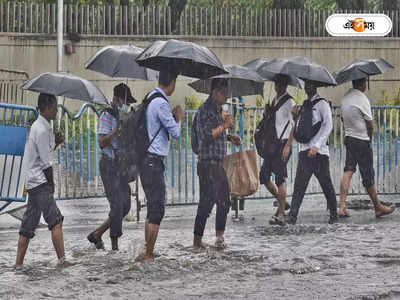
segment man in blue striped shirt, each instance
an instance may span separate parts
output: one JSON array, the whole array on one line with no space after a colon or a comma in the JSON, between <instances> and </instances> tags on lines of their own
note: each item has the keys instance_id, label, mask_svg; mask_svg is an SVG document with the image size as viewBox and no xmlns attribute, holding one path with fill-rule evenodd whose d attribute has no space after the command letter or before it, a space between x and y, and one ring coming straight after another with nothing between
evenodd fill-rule
<instances>
[{"instance_id":1,"label":"man in blue striped shirt","mask_svg":"<svg viewBox=\"0 0 400 300\"><path fill-rule=\"evenodd\" d=\"M160 95L151 101L146 110L146 117L148 137L151 142L146 155L140 168L140 179L146 196L147 204L147 214L145 226L145 234L146 250L145 259L148 261L153 261L154 256L153 252L159 229L165 210L165 198L166 188L164 178L164 158L168 156L169 148L169 134L174 138L179 138L181 130L181 120L184 116L184 112L180 106L175 106L172 110L167 98L174 92L175 88L177 74L161 71L159 74L159 86L146 97L149 97L156 93Z\"/></svg>"}]
</instances>

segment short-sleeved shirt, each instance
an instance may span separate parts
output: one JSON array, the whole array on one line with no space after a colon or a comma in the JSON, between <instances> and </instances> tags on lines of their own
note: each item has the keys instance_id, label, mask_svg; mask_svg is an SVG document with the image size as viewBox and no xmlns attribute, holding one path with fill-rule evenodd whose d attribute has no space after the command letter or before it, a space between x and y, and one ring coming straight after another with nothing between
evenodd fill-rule
<instances>
[{"instance_id":1,"label":"short-sleeved shirt","mask_svg":"<svg viewBox=\"0 0 400 300\"><path fill-rule=\"evenodd\" d=\"M224 130L218 137L214 139L212 135L212 130L216 128L224 123L222 116L222 107L216 104L210 97L205 102L199 109L197 113L196 121L194 125L198 139L199 151L198 155L200 160L222 160L225 158L227 151L227 135Z\"/></svg>"},{"instance_id":2,"label":"short-sleeved shirt","mask_svg":"<svg viewBox=\"0 0 400 300\"><path fill-rule=\"evenodd\" d=\"M26 187L28 191L42 184L48 182L43 171L44 170L52 166L53 162L53 156L55 144L55 140L51 125L43 116L39 115L38 119L32 124L28 140L26 151L27 168L26 177Z\"/></svg>"},{"instance_id":3,"label":"short-sleeved shirt","mask_svg":"<svg viewBox=\"0 0 400 300\"><path fill-rule=\"evenodd\" d=\"M276 133L278 138L280 137L287 123L288 121L289 123L282 137L283 140L289 138L294 123L292 113L292 109L296 104L296 102L291 98L289 98L279 109L276 113L276 119L275 123ZM274 99L275 105L285 96L288 94L286 92L277 99Z\"/></svg>"},{"instance_id":4,"label":"short-sleeved shirt","mask_svg":"<svg viewBox=\"0 0 400 300\"><path fill-rule=\"evenodd\" d=\"M106 134L108 134L117 127L118 123L117 119L110 113L106 111L104 111L101 115L99 119L98 128L98 134L108 135ZM114 137L112 141L112 146L107 146L101 149L101 153L106 156L111 158L115 158L115 152L118 148L118 146L117 137Z\"/></svg>"},{"instance_id":5,"label":"short-sleeved shirt","mask_svg":"<svg viewBox=\"0 0 400 300\"><path fill-rule=\"evenodd\" d=\"M370 102L364 93L357 89L350 89L345 95L342 100L341 109L345 132L345 136L353 137L358 139L365 140L369 141L368 133L365 121L372 121L372 114Z\"/></svg>"}]
</instances>

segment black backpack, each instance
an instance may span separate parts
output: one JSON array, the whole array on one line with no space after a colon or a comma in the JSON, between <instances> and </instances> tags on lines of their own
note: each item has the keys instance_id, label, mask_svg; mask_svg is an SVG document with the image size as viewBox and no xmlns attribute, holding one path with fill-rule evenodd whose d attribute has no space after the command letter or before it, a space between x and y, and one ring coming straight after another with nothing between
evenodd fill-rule
<instances>
[{"instance_id":1,"label":"black backpack","mask_svg":"<svg viewBox=\"0 0 400 300\"><path fill-rule=\"evenodd\" d=\"M310 100L305 100L302 105L298 114L295 121L294 133L294 137L298 143L309 143L312 138L317 134L321 127L321 121L320 121L313 125L312 123L313 117L313 107L319 102L326 99L322 98L319 98L311 102Z\"/></svg>"},{"instance_id":2,"label":"black backpack","mask_svg":"<svg viewBox=\"0 0 400 300\"><path fill-rule=\"evenodd\" d=\"M150 146L159 133L163 126L159 128L156 134L150 142L147 129L146 112L148 106L153 99L160 97L168 101L165 96L158 92L154 92L151 96L147 94L140 105L133 111L129 112L124 122L121 119L121 125L118 134L118 146L117 155L120 167L121 167L124 174L128 179L128 182L134 181L139 173L139 166Z\"/></svg>"},{"instance_id":3,"label":"black backpack","mask_svg":"<svg viewBox=\"0 0 400 300\"><path fill-rule=\"evenodd\" d=\"M281 150L281 139L287 128L289 124L289 120L283 130L279 138L277 137L275 125L276 117L276 113L292 96L287 94L273 107L266 106L267 108L263 115L263 118L258 125L255 132L254 136L255 144L258 154L264 159L275 155Z\"/></svg>"}]
</instances>

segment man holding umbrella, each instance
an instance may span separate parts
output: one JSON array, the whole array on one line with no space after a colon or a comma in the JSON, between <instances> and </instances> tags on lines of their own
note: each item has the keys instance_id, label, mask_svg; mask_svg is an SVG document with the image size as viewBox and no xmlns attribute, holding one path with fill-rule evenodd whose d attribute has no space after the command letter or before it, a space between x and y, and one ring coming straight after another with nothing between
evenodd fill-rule
<instances>
[{"instance_id":1,"label":"man holding umbrella","mask_svg":"<svg viewBox=\"0 0 400 300\"><path fill-rule=\"evenodd\" d=\"M310 179L313 174L317 177L326 199L330 213L329 224L337 222L337 207L336 196L330 173L329 164L329 153L328 138L333 128L332 115L329 103L317 93L318 82L307 80L305 82L305 91L308 97L307 101L312 105L312 122L313 128L317 123L321 124L318 130L308 143L300 143L300 148L299 159L297 167L291 206L286 223L292 224L296 223L299 210L301 205Z\"/></svg>"},{"instance_id":2,"label":"man holding umbrella","mask_svg":"<svg viewBox=\"0 0 400 300\"><path fill-rule=\"evenodd\" d=\"M271 218L270 223L271 224L285 225L284 214L286 208L290 208L289 204L286 204L286 190L285 179L287 176L287 163L291 153L291 144L293 140L293 124L292 109L296 104L292 97L287 92L289 76L279 74L274 77L276 95L271 106L267 105L266 108L266 113L274 114L270 119L276 121L268 124L273 127L269 130L274 130L277 138L276 142L278 146L275 152L268 156L264 161L260 171L260 183L265 185L272 195L274 195L278 201L278 208L276 214ZM275 185L272 181L271 176L273 172L275 175Z\"/></svg>"},{"instance_id":3,"label":"man holding umbrella","mask_svg":"<svg viewBox=\"0 0 400 300\"><path fill-rule=\"evenodd\" d=\"M223 115L222 111L222 107L226 102L228 94L228 80L224 78L213 78L211 84L211 92L209 97L199 109L196 115L192 130L197 138L198 149L194 150L198 152L198 173L200 184L200 199L194 226L194 235L193 246L196 248L205 248L206 246L202 241L202 239L207 220L215 203L217 205L216 220L216 239L215 246L220 249L225 248L224 235L225 227L230 204L230 195L228 179L222 164L227 152L227 139L238 146L242 143L239 135L227 135L225 130L233 127L234 123L232 115L227 114Z\"/></svg>"},{"instance_id":4,"label":"man holding umbrella","mask_svg":"<svg viewBox=\"0 0 400 300\"><path fill-rule=\"evenodd\" d=\"M365 187L374 205L376 218L390 214L394 211L395 207L389 207L382 205L378 199L376 187L374 180L373 153L371 145L371 141L373 130L373 120L370 102L364 93L367 86L367 78L362 78L352 81L353 88L348 91L342 100L341 108L342 116L345 132L346 158L345 162L344 173L341 184L339 217L348 217L350 216L346 208L346 198L352 176L356 170L357 164L361 174L363 187Z\"/></svg>"},{"instance_id":5,"label":"man holding umbrella","mask_svg":"<svg viewBox=\"0 0 400 300\"><path fill-rule=\"evenodd\" d=\"M131 190L126 176L123 176L116 152L118 148L117 135L119 124L119 112L127 112L129 108L128 105L137 101L132 96L129 88L126 84L122 83L114 87L114 94L111 107L104 110L99 119L98 131L99 135L99 144L101 149L100 172L106 195L110 205L109 217L97 228L87 236L88 241L95 245L97 249L104 249L104 245L102 240L102 236L106 230L110 229L110 234L112 250L118 251L118 239L122 234L122 223L123 219L129 212L131 205Z\"/></svg>"}]
</instances>

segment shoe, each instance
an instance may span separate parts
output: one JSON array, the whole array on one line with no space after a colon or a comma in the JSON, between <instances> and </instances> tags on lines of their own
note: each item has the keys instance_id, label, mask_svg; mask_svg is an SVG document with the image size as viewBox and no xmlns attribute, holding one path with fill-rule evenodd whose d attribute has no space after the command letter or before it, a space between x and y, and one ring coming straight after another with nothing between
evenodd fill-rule
<instances>
[{"instance_id":1,"label":"shoe","mask_svg":"<svg viewBox=\"0 0 400 300\"><path fill-rule=\"evenodd\" d=\"M330 216L328 223L329 224L333 224L337 223L339 219L338 220L338 216Z\"/></svg>"},{"instance_id":2,"label":"shoe","mask_svg":"<svg viewBox=\"0 0 400 300\"><path fill-rule=\"evenodd\" d=\"M96 249L101 250L99 249L104 250L105 250L104 244L102 240L103 239L96 240L94 236L94 232L90 233L87 237L87 238L89 242L94 244L96 248Z\"/></svg>"},{"instance_id":3,"label":"shoe","mask_svg":"<svg viewBox=\"0 0 400 300\"><path fill-rule=\"evenodd\" d=\"M284 226L286 225L285 218L284 216L272 216L269 222L270 225L277 225Z\"/></svg>"},{"instance_id":4,"label":"shoe","mask_svg":"<svg viewBox=\"0 0 400 300\"><path fill-rule=\"evenodd\" d=\"M287 201L285 207L285 211L289 210L291 206L290 205ZM275 207L278 207L278 202L276 199L273 203L274 208Z\"/></svg>"},{"instance_id":5,"label":"shoe","mask_svg":"<svg viewBox=\"0 0 400 300\"><path fill-rule=\"evenodd\" d=\"M287 215L286 217L285 215L285 220L287 224L295 225L297 221L297 218L293 216L289 215Z\"/></svg>"}]
</instances>

